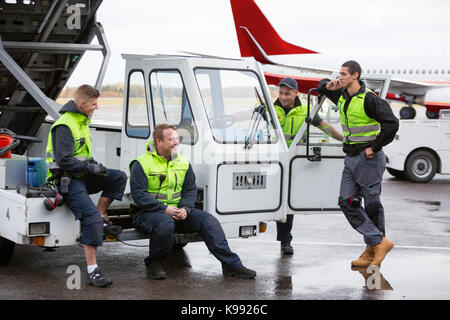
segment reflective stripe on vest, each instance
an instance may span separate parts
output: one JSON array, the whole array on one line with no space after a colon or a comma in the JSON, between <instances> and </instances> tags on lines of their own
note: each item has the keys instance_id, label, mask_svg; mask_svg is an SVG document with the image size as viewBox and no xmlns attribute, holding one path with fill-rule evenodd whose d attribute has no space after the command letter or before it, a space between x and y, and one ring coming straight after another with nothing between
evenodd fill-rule
<instances>
[{"instance_id":1,"label":"reflective stripe on vest","mask_svg":"<svg viewBox=\"0 0 450 320\"><path fill-rule=\"evenodd\" d=\"M155 149L152 141L147 144L147 152L131 162L130 166L133 161L138 161L142 167L148 181L147 190L151 196L167 205L174 206L178 206L181 200L181 193L187 171L189 168L189 161L183 155L179 154L175 159L168 161L160 156Z\"/></svg>"},{"instance_id":2,"label":"reflective stripe on vest","mask_svg":"<svg viewBox=\"0 0 450 320\"><path fill-rule=\"evenodd\" d=\"M376 140L376 136L344 136L343 141L344 142L359 142L367 142Z\"/></svg>"},{"instance_id":3,"label":"reflective stripe on vest","mask_svg":"<svg viewBox=\"0 0 450 320\"><path fill-rule=\"evenodd\" d=\"M50 170L53 169L59 169L60 167L55 160L53 154L49 153L47 153L47 168ZM75 158L78 160L83 161L87 161L92 159L93 158L83 157L76 156ZM49 161L48 160L50 157L52 160L51 162Z\"/></svg>"},{"instance_id":4,"label":"reflective stripe on vest","mask_svg":"<svg viewBox=\"0 0 450 320\"><path fill-rule=\"evenodd\" d=\"M379 131L380 129L380 124L362 126L358 127L349 128L349 127L343 124L342 123L342 127L344 131L347 131L351 133L352 134L357 134L369 132L374 131Z\"/></svg>"},{"instance_id":5,"label":"reflective stripe on vest","mask_svg":"<svg viewBox=\"0 0 450 320\"><path fill-rule=\"evenodd\" d=\"M364 102L367 93L372 92L367 89L365 91L355 96L353 96L348 104L347 111L345 108L347 101L341 94L341 96L338 102L340 117L344 138L344 143L354 144L374 141L379 133L381 128L379 123L374 119L366 115L364 108Z\"/></svg>"},{"instance_id":6,"label":"reflective stripe on vest","mask_svg":"<svg viewBox=\"0 0 450 320\"><path fill-rule=\"evenodd\" d=\"M157 200L168 200L168 196L167 194L155 193L149 192L150 195ZM176 192L178 193L172 194L172 199L180 198L181 196L181 192Z\"/></svg>"}]
</instances>

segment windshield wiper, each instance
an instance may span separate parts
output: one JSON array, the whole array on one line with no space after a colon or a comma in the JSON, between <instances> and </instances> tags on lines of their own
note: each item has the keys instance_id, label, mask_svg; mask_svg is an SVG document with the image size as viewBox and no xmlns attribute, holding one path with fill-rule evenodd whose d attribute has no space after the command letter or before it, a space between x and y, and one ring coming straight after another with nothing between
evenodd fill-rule
<instances>
[{"instance_id":1,"label":"windshield wiper","mask_svg":"<svg viewBox=\"0 0 450 320\"><path fill-rule=\"evenodd\" d=\"M158 73L156 73L156 75L157 85L159 90L160 100L163 110L166 121L168 121L166 110L163 94L163 91L162 86L159 82Z\"/></svg>"},{"instance_id":2,"label":"windshield wiper","mask_svg":"<svg viewBox=\"0 0 450 320\"><path fill-rule=\"evenodd\" d=\"M255 86L255 91L258 99L260 103L260 105L255 108L254 108L248 131L248 135L245 141L245 145L244 148L247 149L251 149L258 130L261 119L263 119L267 122L268 121L266 111L265 113L266 107L256 87ZM269 131L269 141L270 139L270 129Z\"/></svg>"}]
</instances>

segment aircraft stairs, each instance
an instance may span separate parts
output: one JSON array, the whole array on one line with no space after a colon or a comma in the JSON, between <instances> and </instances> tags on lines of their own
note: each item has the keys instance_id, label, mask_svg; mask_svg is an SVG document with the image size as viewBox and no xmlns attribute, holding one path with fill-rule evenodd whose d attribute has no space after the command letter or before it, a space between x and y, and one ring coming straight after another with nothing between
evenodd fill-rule
<instances>
[{"instance_id":1,"label":"aircraft stairs","mask_svg":"<svg viewBox=\"0 0 450 320\"><path fill-rule=\"evenodd\" d=\"M100 89L110 55L110 51L101 24L96 21L96 13L103 0L0 0L0 128L6 128L19 135L34 136L48 114L55 120L59 117L58 111L60 107L55 101L86 51L91 50L98 51L103 54L103 61L97 79L96 88ZM22 155L25 151L25 147L19 148L14 152ZM95 36L100 44L90 44Z\"/></svg>"}]
</instances>

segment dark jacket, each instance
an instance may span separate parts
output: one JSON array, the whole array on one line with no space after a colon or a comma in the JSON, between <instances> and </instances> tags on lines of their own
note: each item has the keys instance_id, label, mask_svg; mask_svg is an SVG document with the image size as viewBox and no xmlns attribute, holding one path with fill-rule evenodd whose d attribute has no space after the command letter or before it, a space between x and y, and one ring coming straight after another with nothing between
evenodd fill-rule
<instances>
[{"instance_id":1,"label":"dark jacket","mask_svg":"<svg viewBox=\"0 0 450 320\"><path fill-rule=\"evenodd\" d=\"M60 125L52 129L52 140L54 156L56 161L60 168L72 175L82 175L88 173L88 163L77 159L73 155L75 145L73 136L68 126ZM59 112L60 113L70 112L82 114L77 107L74 101L72 100L63 106Z\"/></svg>"},{"instance_id":2,"label":"dark jacket","mask_svg":"<svg viewBox=\"0 0 450 320\"><path fill-rule=\"evenodd\" d=\"M374 152L381 151L382 147L392 142L395 137L395 135L399 128L399 122L393 113L391 108L387 101L383 100L373 93L367 93L364 102L364 109L367 116L379 122L381 129L379 134L375 140L367 143L353 144L349 144L345 143L343 148L344 152L351 155L355 155L366 149L367 147L371 147ZM320 92L325 94L333 103L337 104L341 95L342 95L347 101L360 93L364 92L366 87L364 82L360 81L361 89L350 97L345 87L339 90L331 91L326 89L326 84L331 80L327 79L322 79L319 83L318 88Z\"/></svg>"},{"instance_id":3,"label":"dark jacket","mask_svg":"<svg viewBox=\"0 0 450 320\"><path fill-rule=\"evenodd\" d=\"M166 205L149 194L148 189L148 180L141 165L138 161L133 161L130 170L130 180L131 194L135 203L141 208L148 212L160 211L164 212L168 205ZM194 207L197 194L197 187L195 181L195 175L190 164L181 190L181 200L178 207L186 209L188 215Z\"/></svg>"}]
</instances>

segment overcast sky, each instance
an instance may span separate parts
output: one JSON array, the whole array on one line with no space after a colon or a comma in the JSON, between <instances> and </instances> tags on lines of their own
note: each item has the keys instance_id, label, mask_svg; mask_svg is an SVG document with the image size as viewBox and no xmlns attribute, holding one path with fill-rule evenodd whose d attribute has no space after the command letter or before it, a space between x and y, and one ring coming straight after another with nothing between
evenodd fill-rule
<instances>
[{"instance_id":1,"label":"overcast sky","mask_svg":"<svg viewBox=\"0 0 450 320\"><path fill-rule=\"evenodd\" d=\"M426 1L412 0L380 0L374 1L352 0L255 0L257 4L284 40L322 53L345 52L372 53L441 54L450 55L450 0L430 0ZM229 0L130 0L124 1L104 0L97 13L97 20L103 24L112 55L104 84L123 82L124 76L124 63L120 53L149 54L188 51L235 58L240 57L231 8ZM88 53L84 57L79 66L69 81L67 86L75 86L85 83L94 84L101 59L101 53Z\"/></svg>"}]
</instances>

